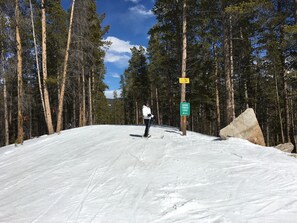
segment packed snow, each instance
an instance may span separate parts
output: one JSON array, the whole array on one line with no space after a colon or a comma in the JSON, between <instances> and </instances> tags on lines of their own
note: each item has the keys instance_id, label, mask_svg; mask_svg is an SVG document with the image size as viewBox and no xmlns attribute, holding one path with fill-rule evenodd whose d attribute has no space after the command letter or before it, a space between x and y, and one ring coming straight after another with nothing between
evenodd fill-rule
<instances>
[{"instance_id":1,"label":"packed snow","mask_svg":"<svg viewBox=\"0 0 297 223\"><path fill-rule=\"evenodd\" d=\"M233 138L223 141L216 138L188 131L186 136L182 136L176 128L152 126L150 130L151 138L147 139L141 137L144 131L144 126L103 126L91 126L63 131L59 134L47 135L27 141L22 145L12 145L0 148L0 222L15 223L72 223L168 223L257 222L262 223L297 222L297 160L274 148L257 146L247 141Z\"/></svg>"}]
</instances>

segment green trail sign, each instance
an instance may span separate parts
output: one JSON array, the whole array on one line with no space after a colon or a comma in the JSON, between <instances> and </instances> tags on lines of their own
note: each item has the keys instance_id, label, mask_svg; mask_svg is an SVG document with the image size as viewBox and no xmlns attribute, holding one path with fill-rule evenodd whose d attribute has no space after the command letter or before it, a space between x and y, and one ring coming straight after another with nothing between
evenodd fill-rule
<instances>
[{"instance_id":1,"label":"green trail sign","mask_svg":"<svg viewBox=\"0 0 297 223\"><path fill-rule=\"evenodd\" d=\"M181 102L180 105L180 116L189 116L190 114L190 103L186 102Z\"/></svg>"}]
</instances>

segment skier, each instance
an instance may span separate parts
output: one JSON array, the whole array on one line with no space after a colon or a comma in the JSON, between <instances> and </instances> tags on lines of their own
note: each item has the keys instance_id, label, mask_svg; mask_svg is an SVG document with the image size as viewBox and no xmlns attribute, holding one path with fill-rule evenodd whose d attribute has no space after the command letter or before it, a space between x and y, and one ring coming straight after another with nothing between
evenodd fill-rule
<instances>
[{"instance_id":1,"label":"skier","mask_svg":"<svg viewBox=\"0 0 297 223\"><path fill-rule=\"evenodd\" d=\"M145 128L145 132L143 136L146 137L150 137L149 133L150 123L151 125L151 120L154 116L151 114L151 110L149 106L148 107L148 103L145 103L143 106L142 111L144 122L146 127Z\"/></svg>"}]
</instances>

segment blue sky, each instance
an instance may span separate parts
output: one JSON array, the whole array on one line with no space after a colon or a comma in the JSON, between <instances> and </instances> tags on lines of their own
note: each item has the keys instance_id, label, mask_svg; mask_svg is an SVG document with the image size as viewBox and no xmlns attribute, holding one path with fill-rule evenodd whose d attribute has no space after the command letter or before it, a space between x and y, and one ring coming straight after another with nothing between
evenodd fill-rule
<instances>
[{"instance_id":1,"label":"blue sky","mask_svg":"<svg viewBox=\"0 0 297 223\"><path fill-rule=\"evenodd\" d=\"M99 14L106 13L106 16L103 22L103 26L110 25L110 31L104 36L104 40L108 40L113 43L106 53L105 64L106 67L105 82L110 87L106 92L106 96L110 97L113 91L119 89L120 76L128 66L128 62L131 56L130 49L134 46L141 46L147 47L148 43L148 30L156 23L155 18L151 10L154 4L155 0L96 0L97 6L97 10ZM71 4L69 0L62 0L64 6Z\"/></svg>"}]
</instances>

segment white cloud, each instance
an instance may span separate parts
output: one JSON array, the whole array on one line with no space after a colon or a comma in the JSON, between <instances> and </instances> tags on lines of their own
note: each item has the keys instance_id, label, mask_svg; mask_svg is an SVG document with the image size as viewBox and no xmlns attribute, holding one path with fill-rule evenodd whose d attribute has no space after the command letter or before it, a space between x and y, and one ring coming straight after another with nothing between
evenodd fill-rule
<instances>
[{"instance_id":1,"label":"white cloud","mask_svg":"<svg viewBox=\"0 0 297 223\"><path fill-rule=\"evenodd\" d=\"M129 11L136 14L143 16L149 17L153 16L153 14L151 10L146 10L145 6L143 5L136 5L136 6L129 8Z\"/></svg>"},{"instance_id":2,"label":"white cloud","mask_svg":"<svg viewBox=\"0 0 297 223\"><path fill-rule=\"evenodd\" d=\"M117 73L113 73L110 75L114 78L120 78L120 75Z\"/></svg>"},{"instance_id":3,"label":"white cloud","mask_svg":"<svg viewBox=\"0 0 297 223\"><path fill-rule=\"evenodd\" d=\"M137 3L141 0L126 0L124 1L129 2Z\"/></svg>"},{"instance_id":4,"label":"white cloud","mask_svg":"<svg viewBox=\"0 0 297 223\"><path fill-rule=\"evenodd\" d=\"M130 44L130 41L125 41L117 38L117 37L110 36L106 38L105 41L110 41L112 43L108 50L109 51L121 53L130 53L130 48L131 48L134 46Z\"/></svg>"},{"instance_id":5,"label":"white cloud","mask_svg":"<svg viewBox=\"0 0 297 223\"><path fill-rule=\"evenodd\" d=\"M130 58L130 56L123 53L110 51L107 51L105 58L105 62L116 63L118 61L125 60L129 60Z\"/></svg>"},{"instance_id":6,"label":"white cloud","mask_svg":"<svg viewBox=\"0 0 297 223\"><path fill-rule=\"evenodd\" d=\"M120 74L116 73L110 73L106 75L112 78L119 78L122 76Z\"/></svg>"},{"instance_id":7,"label":"white cloud","mask_svg":"<svg viewBox=\"0 0 297 223\"><path fill-rule=\"evenodd\" d=\"M131 41L125 41L113 36L110 36L106 38L105 41L109 41L111 42L111 46L106 50L105 62L113 63L118 67L122 68L127 67L129 59L131 58L131 53L130 49L134 47L140 47L137 45L133 45L129 42Z\"/></svg>"}]
</instances>

